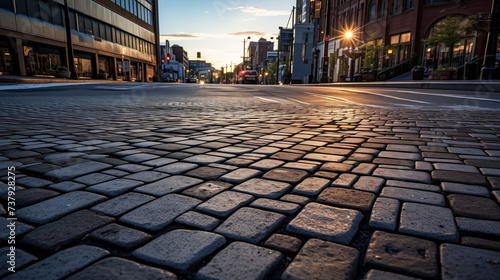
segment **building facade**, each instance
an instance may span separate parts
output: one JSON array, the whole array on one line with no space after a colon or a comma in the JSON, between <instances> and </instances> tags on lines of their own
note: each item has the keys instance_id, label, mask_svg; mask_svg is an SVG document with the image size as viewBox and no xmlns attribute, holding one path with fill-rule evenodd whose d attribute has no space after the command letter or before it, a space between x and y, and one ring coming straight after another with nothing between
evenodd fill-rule
<instances>
[{"instance_id":1,"label":"building facade","mask_svg":"<svg viewBox=\"0 0 500 280\"><path fill-rule=\"evenodd\" d=\"M0 5L0 56L3 62L0 67L0 72L24 76L55 76L63 67L73 71L79 79L92 78L101 78L132 81L152 81L159 68L159 45L158 0L1 0Z\"/></svg>"},{"instance_id":2,"label":"building facade","mask_svg":"<svg viewBox=\"0 0 500 280\"><path fill-rule=\"evenodd\" d=\"M386 79L398 72L393 69L406 69L412 65L421 65L427 68L436 68L441 65L449 65L461 69L465 63L480 63L484 53L487 32L483 18L491 12L492 0L314 0L297 0L297 21L300 29L300 20L314 25L314 45L312 49L313 63L310 71L313 82L333 82L351 80L358 73L365 71L374 71L375 78ZM470 18L476 19L475 31L463 34L460 43L450 50L442 44L428 45L423 41L429 37L436 25L448 16L459 17L465 22ZM346 33L351 32L353 37L346 39ZM370 47L369 59L365 59L369 49ZM382 76L382 72L389 75Z\"/></svg>"}]
</instances>

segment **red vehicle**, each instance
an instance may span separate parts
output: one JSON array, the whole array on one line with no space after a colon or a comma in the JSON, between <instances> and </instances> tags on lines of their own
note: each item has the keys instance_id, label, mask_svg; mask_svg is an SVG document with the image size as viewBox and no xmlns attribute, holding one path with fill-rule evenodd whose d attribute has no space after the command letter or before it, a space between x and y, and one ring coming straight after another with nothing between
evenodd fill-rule
<instances>
[{"instance_id":1,"label":"red vehicle","mask_svg":"<svg viewBox=\"0 0 500 280\"><path fill-rule=\"evenodd\" d=\"M240 76L239 81L243 84L250 84L248 83L258 84L258 75L256 70L244 70L240 72Z\"/></svg>"}]
</instances>

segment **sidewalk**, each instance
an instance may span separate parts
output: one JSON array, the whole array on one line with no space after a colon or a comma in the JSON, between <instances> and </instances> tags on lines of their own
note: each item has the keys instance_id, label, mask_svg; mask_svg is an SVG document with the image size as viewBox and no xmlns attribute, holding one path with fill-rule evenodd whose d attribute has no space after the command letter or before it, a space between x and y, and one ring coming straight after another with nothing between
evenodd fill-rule
<instances>
[{"instance_id":1,"label":"sidewalk","mask_svg":"<svg viewBox=\"0 0 500 280\"><path fill-rule=\"evenodd\" d=\"M310 84L296 86L316 86L339 87L369 87L392 88L428 89L437 90L451 90L493 92L500 92L500 80L490 81L468 80L433 81L426 80L422 81L394 82L356 82L334 83Z\"/></svg>"},{"instance_id":2,"label":"sidewalk","mask_svg":"<svg viewBox=\"0 0 500 280\"><path fill-rule=\"evenodd\" d=\"M71 79L59 78L45 77L23 76L4 75L0 75L0 83L8 83L31 84L55 83L129 83L129 81L101 80L103 79Z\"/></svg>"}]
</instances>

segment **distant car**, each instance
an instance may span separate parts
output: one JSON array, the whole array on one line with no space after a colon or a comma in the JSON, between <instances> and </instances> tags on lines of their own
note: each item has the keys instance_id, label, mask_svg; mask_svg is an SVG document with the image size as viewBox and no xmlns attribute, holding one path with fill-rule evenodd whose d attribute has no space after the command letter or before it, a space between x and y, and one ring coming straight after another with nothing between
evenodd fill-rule
<instances>
[{"instance_id":1,"label":"distant car","mask_svg":"<svg viewBox=\"0 0 500 280\"><path fill-rule=\"evenodd\" d=\"M241 72L241 80L242 84L247 84L252 83L257 84L258 82L258 75L256 70L245 70Z\"/></svg>"},{"instance_id":2,"label":"distant car","mask_svg":"<svg viewBox=\"0 0 500 280\"><path fill-rule=\"evenodd\" d=\"M188 84L189 83L197 83L197 78L193 77L195 78L189 78L186 80Z\"/></svg>"}]
</instances>

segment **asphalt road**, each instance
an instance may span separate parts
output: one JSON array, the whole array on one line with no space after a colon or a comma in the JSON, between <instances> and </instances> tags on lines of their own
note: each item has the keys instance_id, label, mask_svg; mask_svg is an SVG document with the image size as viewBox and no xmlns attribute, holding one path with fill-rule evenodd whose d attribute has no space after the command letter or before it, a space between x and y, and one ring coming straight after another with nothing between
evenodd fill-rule
<instances>
[{"instance_id":1,"label":"asphalt road","mask_svg":"<svg viewBox=\"0 0 500 280\"><path fill-rule=\"evenodd\" d=\"M285 105L324 106L335 106L350 107L357 106L377 108L448 109L458 110L462 109L471 110L498 110L500 106L500 93L486 92L403 89L391 88L339 88L315 86L279 86L245 85L219 85L209 84L205 85L191 84L137 84L88 84L76 85L72 84L62 85L0 85L0 95L3 101L22 102L55 102L61 105L78 106L78 102L92 103L96 106L114 104L141 105L158 105L172 103L206 105L214 104L225 106L274 103Z\"/></svg>"}]
</instances>

